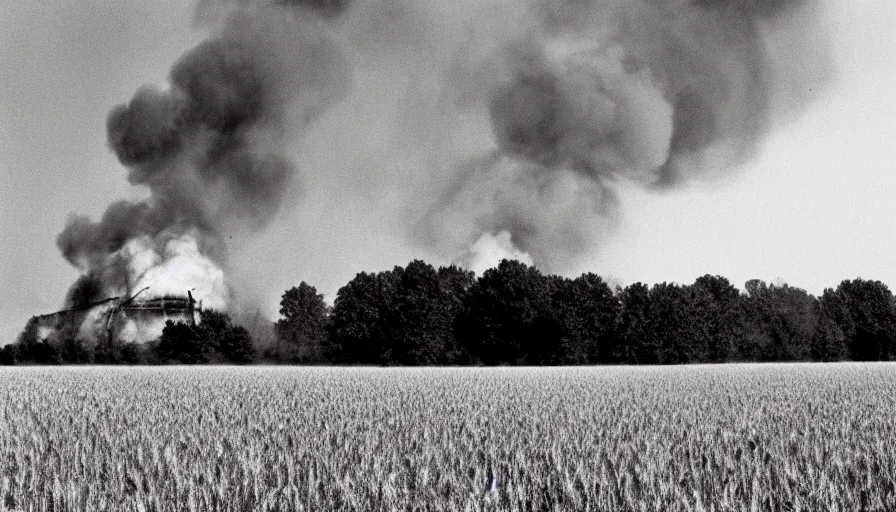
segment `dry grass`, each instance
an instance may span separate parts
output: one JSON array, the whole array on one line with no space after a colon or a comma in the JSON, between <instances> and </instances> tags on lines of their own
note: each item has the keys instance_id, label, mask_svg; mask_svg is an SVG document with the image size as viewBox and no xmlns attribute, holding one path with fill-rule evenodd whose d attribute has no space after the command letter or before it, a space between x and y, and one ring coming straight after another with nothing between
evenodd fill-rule
<instances>
[{"instance_id":1,"label":"dry grass","mask_svg":"<svg viewBox=\"0 0 896 512\"><path fill-rule=\"evenodd\" d=\"M841 365L751 365L656 368L462 369L203 368L7 368L0 371L0 508L31 510L591 510L896 510L896 364Z\"/></svg>"}]
</instances>

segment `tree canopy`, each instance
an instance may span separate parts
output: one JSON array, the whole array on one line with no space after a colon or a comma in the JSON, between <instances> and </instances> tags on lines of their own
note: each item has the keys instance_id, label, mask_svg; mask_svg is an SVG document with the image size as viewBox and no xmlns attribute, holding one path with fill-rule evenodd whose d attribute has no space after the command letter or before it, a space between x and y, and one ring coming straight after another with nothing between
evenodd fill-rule
<instances>
[{"instance_id":1,"label":"tree canopy","mask_svg":"<svg viewBox=\"0 0 896 512\"><path fill-rule=\"evenodd\" d=\"M355 364L383 364L416 365L460 363L466 356L455 340L455 320L464 303L464 296L473 283L473 274L453 266L437 269L419 260L414 260L405 267L396 266L393 270L376 273L360 273L339 291L335 300L329 328L331 355L334 361Z\"/></svg>"},{"instance_id":2,"label":"tree canopy","mask_svg":"<svg viewBox=\"0 0 896 512\"><path fill-rule=\"evenodd\" d=\"M287 362L317 364L327 360L326 347L326 331L330 309L327 305L322 294L317 293L316 288L303 281L298 285L289 289L282 296L280 312L281 318L276 323L277 346L274 354L268 354L273 358Z\"/></svg>"},{"instance_id":3,"label":"tree canopy","mask_svg":"<svg viewBox=\"0 0 896 512\"><path fill-rule=\"evenodd\" d=\"M423 365L472 365L689 364L747 361L789 361L892 360L896 355L896 300L884 282L860 279L846 280L817 297L790 285L749 279L741 292L725 277L707 274L688 284L666 282L612 287L601 277L589 272L574 278L543 274L537 267L506 259L480 276L456 266L435 267L419 259L381 272L360 272L339 290L331 308L315 287L303 281L282 293L278 321L251 326L253 333L276 332L276 340L259 351L248 329L234 323L226 312L202 310L198 323L168 322L157 340L141 346L135 343L83 345L75 325L48 334L33 317L15 343L0 349L0 364L123 363L244 364L254 362L300 364Z\"/></svg>"}]
</instances>

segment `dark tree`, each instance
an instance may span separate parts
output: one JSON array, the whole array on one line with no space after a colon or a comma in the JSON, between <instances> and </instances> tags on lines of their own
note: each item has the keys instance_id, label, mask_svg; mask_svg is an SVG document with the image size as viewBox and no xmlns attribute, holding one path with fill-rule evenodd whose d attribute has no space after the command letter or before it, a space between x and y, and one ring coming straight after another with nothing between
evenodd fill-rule
<instances>
[{"instance_id":1,"label":"dark tree","mask_svg":"<svg viewBox=\"0 0 896 512\"><path fill-rule=\"evenodd\" d=\"M93 356L85 341L78 338L70 333L61 340L60 355L61 360L66 364L86 364L92 362Z\"/></svg>"},{"instance_id":2,"label":"dark tree","mask_svg":"<svg viewBox=\"0 0 896 512\"><path fill-rule=\"evenodd\" d=\"M457 351L453 332L454 322L460 303L455 295L463 284L464 275L459 269L445 270L440 274L430 265L415 259L404 268L397 267L392 271L395 276L395 306L389 309L393 314L387 321L387 331L393 342L392 363L403 365L422 365L443 364L451 362L449 356Z\"/></svg>"},{"instance_id":3,"label":"dark tree","mask_svg":"<svg viewBox=\"0 0 896 512\"><path fill-rule=\"evenodd\" d=\"M658 283L650 289L648 332L659 352L659 362L663 364L681 364L702 362L708 359L710 349L706 333L707 327L704 322L691 288L669 283Z\"/></svg>"},{"instance_id":4,"label":"dark tree","mask_svg":"<svg viewBox=\"0 0 896 512\"><path fill-rule=\"evenodd\" d=\"M440 317L445 321L451 320L447 327L449 331L444 334L449 341L447 347L446 361L450 364L470 364L470 355L465 345L457 337L459 320L464 317L467 295L475 283L475 273L457 266L453 265L446 267L439 267L438 276L442 290L441 303L442 312Z\"/></svg>"},{"instance_id":5,"label":"dark tree","mask_svg":"<svg viewBox=\"0 0 896 512\"><path fill-rule=\"evenodd\" d=\"M203 364L217 362L244 364L254 361L256 353L251 337L246 329L240 326L234 326L229 316L225 313L215 310L205 310L200 313L200 322L195 326L182 322L167 321L160 338L154 346L155 352L160 362L191 364ZM134 357L144 358L145 355L138 354Z\"/></svg>"},{"instance_id":6,"label":"dark tree","mask_svg":"<svg viewBox=\"0 0 896 512\"><path fill-rule=\"evenodd\" d=\"M694 284L688 287L693 297L695 312L694 321L698 323L695 335L702 337L697 344L706 355L700 358L700 362L717 363L725 362L732 358L736 351L737 341L741 334L740 319L740 292L725 277L708 275L697 278Z\"/></svg>"},{"instance_id":7,"label":"dark tree","mask_svg":"<svg viewBox=\"0 0 896 512\"><path fill-rule=\"evenodd\" d=\"M157 347L158 355L163 362L189 364L203 364L209 362L212 351L205 339L200 334L197 329L183 322L175 322L167 320Z\"/></svg>"},{"instance_id":8,"label":"dark tree","mask_svg":"<svg viewBox=\"0 0 896 512\"><path fill-rule=\"evenodd\" d=\"M253 362L256 357L256 351L251 337L247 329L241 326L230 326L217 336L217 351L227 362L237 364L248 364Z\"/></svg>"},{"instance_id":9,"label":"dark tree","mask_svg":"<svg viewBox=\"0 0 896 512\"><path fill-rule=\"evenodd\" d=\"M10 343L0 348L0 365L8 366L9 365L14 365L17 363L18 355L18 347L14 344Z\"/></svg>"},{"instance_id":10,"label":"dark tree","mask_svg":"<svg viewBox=\"0 0 896 512\"><path fill-rule=\"evenodd\" d=\"M299 285L288 290L282 295L280 312L281 318L276 325L278 359L282 361L307 364L318 364L326 361L326 330L330 312L322 294L318 294L316 288L303 281Z\"/></svg>"},{"instance_id":11,"label":"dark tree","mask_svg":"<svg viewBox=\"0 0 896 512\"><path fill-rule=\"evenodd\" d=\"M329 327L330 357L336 362L346 364L388 364L393 360L392 347L393 342L388 331L387 324L396 307L395 292L395 277L391 271L376 274L363 272L358 274L337 292Z\"/></svg>"},{"instance_id":12,"label":"dark tree","mask_svg":"<svg viewBox=\"0 0 896 512\"><path fill-rule=\"evenodd\" d=\"M231 318L225 313L215 310L205 310L200 313L200 321L195 330L213 358L223 362L239 364L246 364L255 360L256 352L251 337L245 328L233 325Z\"/></svg>"},{"instance_id":13,"label":"dark tree","mask_svg":"<svg viewBox=\"0 0 896 512\"><path fill-rule=\"evenodd\" d=\"M766 282L757 278L746 281L744 293L740 306L742 330L736 349L731 359L737 361L769 361L775 359L767 356L777 353L772 337L769 317L771 316L773 297Z\"/></svg>"},{"instance_id":14,"label":"dark tree","mask_svg":"<svg viewBox=\"0 0 896 512\"><path fill-rule=\"evenodd\" d=\"M836 290L826 289L821 299L823 311L843 332L850 357L855 361L889 360L894 354L894 338L896 338L896 307L894 307L894 297L886 285L879 281L855 280L843 280Z\"/></svg>"},{"instance_id":15,"label":"dark tree","mask_svg":"<svg viewBox=\"0 0 896 512\"><path fill-rule=\"evenodd\" d=\"M834 319L832 314L827 311L828 307L823 300L819 305L818 319L815 331L813 333L811 343L811 348L812 360L817 361L843 361L849 359L849 353L846 336L841 328Z\"/></svg>"},{"instance_id":16,"label":"dark tree","mask_svg":"<svg viewBox=\"0 0 896 512\"><path fill-rule=\"evenodd\" d=\"M768 285L760 280L751 280L746 283L745 294L742 298L742 308L741 321L743 328L738 359L754 361L793 361L810 360L812 355L813 338L817 329L819 310L817 300L804 290L786 285Z\"/></svg>"},{"instance_id":17,"label":"dark tree","mask_svg":"<svg viewBox=\"0 0 896 512\"><path fill-rule=\"evenodd\" d=\"M658 364L660 360L660 348L657 340L652 331L650 323L650 290L648 286L639 282L617 290L616 294L620 304L620 311L617 326L618 340L613 349L611 360L615 363L628 364Z\"/></svg>"},{"instance_id":18,"label":"dark tree","mask_svg":"<svg viewBox=\"0 0 896 512\"><path fill-rule=\"evenodd\" d=\"M455 341L454 334L455 320L463 304L463 298L473 279L472 273L454 267L436 268L416 259L405 268L397 267L390 271L375 274L361 273L338 292L331 319L330 332L334 358L341 363L416 365L459 363L464 360L464 353Z\"/></svg>"},{"instance_id":19,"label":"dark tree","mask_svg":"<svg viewBox=\"0 0 896 512\"><path fill-rule=\"evenodd\" d=\"M613 346L616 339L616 325L620 307L618 299L601 277L591 273L586 273L574 279L554 278L551 288L552 313L562 345L560 359L560 364L605 364L612 361Z\"/></svg>"},{"instance_id":20,"label":"dark tree","mask_svg":"<svg viewBox=\"0 0 896 512\"><path fill-rule=\"evenodd\" d=\"M199 316L199 320L196 325L196 329L200 336L212 342L211 347L216 347L216 343L214 343L214 339L229 328L232 324L231 318L225 313L221 311L213 309L205 309L200 312Z\"/></svg>"},{"instance_id":21,"label":"dark tree","mask_svg":"<svg viewBox=\"0 0 896 512\"><path fill-rule=\"evenodd\" d=\"M490 365L507 364L521 364L538 365L558 362L560 355L560 340L550 334L556 334L556 328L550 308L550 294L551 282L536 269L518 261L502 260L497 268L487 269L470 290L464 318L460 327L459 335L473 357L484 364Z\"/></svg>"}]
</instances>

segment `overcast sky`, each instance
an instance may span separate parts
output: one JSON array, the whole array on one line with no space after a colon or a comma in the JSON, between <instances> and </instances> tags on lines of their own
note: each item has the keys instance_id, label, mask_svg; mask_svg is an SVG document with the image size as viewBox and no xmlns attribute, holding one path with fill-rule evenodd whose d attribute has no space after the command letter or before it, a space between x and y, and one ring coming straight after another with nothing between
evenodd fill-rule
<instances>
[{"instance_id":1,"label":"overcast sky","mask_svg":"<svg viewBox=\"0 0 896 512\"><path fill-rule=\"evenodd\" d=\"M747 279L782 280L816 294L846 278L878 279L896 287L896 205L896 63L896 3L867 0L848 4L829 2L822 13L831 46L833 78L803 114L769 134L755 159L725 177L656 193L623 184L620 194L622 215L615 231L591 259L588 268L618 283L671 281L688 282L705 273L724 275L740 288ZM149 2L84 1L0 2L0 343L13 340L30 315L58 310L77 272L60 256L54 240L72 212L97 217L113 199L145 197L145 192L128 184L120 164L106 146L105 119L110 107L128 100L142 83L164 85L172 61L202 39L192 21L195 7L189 2L169 0ZM318 286L332 302L335 291L358 271L384 269L420 257L429 260L435 256L409 242L365 235L365 229L345 227L365 220L333 219L321 214L318 231L303 228L304 240L286 245L295 257L269 244L251 259L271 265L260 288L270 292L258 300L274 315L281 291L304 280ZM289 236L289 207L283 220L264 237Z\"/></svg>"}]
</instances>

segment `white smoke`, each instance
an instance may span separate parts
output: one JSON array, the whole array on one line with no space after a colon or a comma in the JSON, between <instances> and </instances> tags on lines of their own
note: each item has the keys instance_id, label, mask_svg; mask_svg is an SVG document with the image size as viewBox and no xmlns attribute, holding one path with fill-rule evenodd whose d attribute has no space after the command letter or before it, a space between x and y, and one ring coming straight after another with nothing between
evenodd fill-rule
<instances>
[{"instance_id":1,"label":"white smoke","mask_svg":"<svg viewBox=\"0 0 896 512\"><path fill-rule=\"evenodd\" d=\"M516 260L529 265L534 264L531 256L515 246L511 239L511 234L507 231L502 231L496 234L485 233L471 246L467 253L460 257L455 263L480 275L490 268L496 267L502 259Z\"/></svg>"},{"instance_id":2,"label":"white smoke","mask_svg":"<svg viewBox=\"0 0 896 512\"><path fill-rule=\"evenodd\" d=\"M157 339L163 331L166 321L171 318L159 315L152 317L144 317L139 319L127 318L123 318L123 324L116 333L116 339L123 342L130 343L145 343ZM183 318L174 318L173 320L183 321ZM122 321L120 318L115 321Z\"/></svg>"},{"instance_id":3,"label":"white smoke","mask_svg":"<svg viewBox=\"0 0 896 512\"><path fill-rule=\"evenodd\" d=\"M135 292L149 287L140 298L172 296L183 297L189 289L197 300L202 300L204 307L225 310L230 303L229 290L225 282L224 271L209 258L201 254L196 237L188 233L167 241L161 251L156 250L152 239L146 235L131 240L121 250L127 254L128 268L130 275L130 291Z\"/></svg>"}]
</instances>

